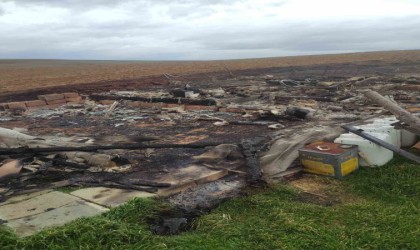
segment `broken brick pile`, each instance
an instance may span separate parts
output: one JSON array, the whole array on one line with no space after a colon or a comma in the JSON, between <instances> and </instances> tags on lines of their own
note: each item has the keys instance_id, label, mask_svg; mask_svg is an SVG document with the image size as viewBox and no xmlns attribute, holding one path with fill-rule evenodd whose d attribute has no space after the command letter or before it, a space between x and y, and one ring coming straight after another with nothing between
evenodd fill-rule
<instances>
[{"instance_id":1,"label":"broken brick pile","mask_svg":"<svg viewBox=\"0 0 420 250\"><path fill-rule=\"evenodd\" d=\"M0 103L0 110L4 110L25 109L25 110L45 108L55 108L65 104L77 104L81 103L82 99L78 93L74 92L69 92L65 93L58 94L58 93L43 95L39 95L37 100L24 101L18 102Z\"/></svg>"}]
</instances>

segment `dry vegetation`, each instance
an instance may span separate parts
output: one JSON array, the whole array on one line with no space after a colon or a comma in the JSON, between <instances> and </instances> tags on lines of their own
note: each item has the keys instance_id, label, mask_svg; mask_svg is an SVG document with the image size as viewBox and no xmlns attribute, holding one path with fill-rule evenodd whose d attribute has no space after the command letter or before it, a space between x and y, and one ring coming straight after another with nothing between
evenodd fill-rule
<instances>
[{"instance_id":1,"label":"dry vegetation","mask_svg":"<svg viewBox=\"0 0 420 250\"><path fill-rule=\"evenodd\" d=\"M106 81L136 79L147 76L160 75L164 73L175 74L185 74L224 71L226 67L232 70L241 70L261 68L315 65L341 63L361 63L369 61L378 61L386 63L414 62L420 60L420 50L415 51L376 52L364 53L357 53L333 55L300 56L296 57L282 57L259 59L252 59L221 61L177 61L155 62L127 61L77 61L55 60L0 60L0 92L5 93L13 91L26 90L42 87L65 85L69 84L88 83Z\"/></svg>"}]
</instances>

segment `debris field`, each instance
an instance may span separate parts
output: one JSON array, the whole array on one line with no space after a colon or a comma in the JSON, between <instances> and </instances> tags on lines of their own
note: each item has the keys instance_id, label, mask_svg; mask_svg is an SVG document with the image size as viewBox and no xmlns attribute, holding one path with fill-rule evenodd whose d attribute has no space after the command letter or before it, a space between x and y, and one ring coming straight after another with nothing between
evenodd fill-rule
<instances>
[{"instance_id":1,"label":"debris field","mask_svg":"<svg viewBox=\"0 0 420 250\"><path fill-rule=\"evenodd\" d=\"M50 226L56 226L80 217L99 214L134 197L164 197L176 207L188 213L210 209L224 200L240 195L243 188L249 185L269 184L298 177L302 170L297 151L307 144L319 140L332 141L344 132L341 126L351 124L365 124L375 118L393 115L389 111L369 100L364 93L368 90L373 90L392 100L415 116L420 113L420 65L416 64L385 65L372 63L364 65L341 65L326 69L318 66L298 68L294 70L278 68L244 72L228 72L228 74L198 75L190 77L167 74L163 75L157 84L123 88L74 91L55 89L56 93L29 95L11 95L0 97L0 158L0 223L15 229L18 234L26 236ZM158 233L176 233L179 227L189 221L181 218L169 218L153 229ZM401 122L395 125L411 130L417 129ZM67 193L59 191L71 186L71 191ZM57 214L66 214L66 220Z\"/></svg>"}]
</instances>

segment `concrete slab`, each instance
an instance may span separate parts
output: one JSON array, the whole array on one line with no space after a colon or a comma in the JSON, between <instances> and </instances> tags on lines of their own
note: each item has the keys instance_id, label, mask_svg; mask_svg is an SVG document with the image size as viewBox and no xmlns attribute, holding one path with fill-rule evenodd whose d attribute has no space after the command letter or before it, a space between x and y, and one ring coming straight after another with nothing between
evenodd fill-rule
<instances>
[{"instance_id":1,"label":"concrete slab","mask_svg":"<svg viewBox=\"0 0 420 250\"><path fill-rule=\"evenodd\" d=\"M8 221L25 217L39 214L54 209L64 206L80 199L76 197L68 194L60 192L54 191L50 192L36 196L32 198L24 200L18 202L0 206L0 219Z\"/></svg>"},{"instance_id":2,"label":"concrete slab","mask_svg":"<svg viewBox=\"0 0 420 250\"><path fill-rule=\"evenodd\" d=\"M96 187L86 188L74 191L70 194L72 195L97 204L108 207L114 207L122 204L135 197L143 198L152 197L156 196L156 194L146 192L130 190L118 189L114 188Z\"/></svg>"},{"instance_id":3,"label":"concrete slab","mask_svg":"<svg viewBox=\"0 0 420 250\"><path fill-rule=\"evenodd\" d=\"M40 195L48 193L53 191L52 189L48 189L46 190L42 190L42 191L25 194L24 195L14 196L10 198L9 198L5 201L0 203L0 206L2 206L10 204L15 203L33 198Z\"/></svg>"},{"instance_id":4,"label":"concrete slab","mask_svg":"<svg viewBox=\"0 0 420 250\"><path fill-rule=\"evenodd\" d=\"M110 210L101 206L78 199L74 197L76 199L65 205L61 207L44 212L40 214L33 215L17 219L8 221L5 225L11 227L15 232L19 236L28 236L47 228L55 226L60 226L79 218L86 217L94 216Z\"/></svg>"}]
</instances>

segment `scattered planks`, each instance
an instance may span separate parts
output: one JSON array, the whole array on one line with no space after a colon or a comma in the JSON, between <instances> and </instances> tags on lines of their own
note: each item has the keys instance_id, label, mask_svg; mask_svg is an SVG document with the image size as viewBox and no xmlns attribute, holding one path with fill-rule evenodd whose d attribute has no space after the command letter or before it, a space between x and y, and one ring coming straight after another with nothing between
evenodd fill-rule
<instances>
[{"instance_id":1,"label":"scattered planks","mask_svg":"<svg viewBox=\"0 0 420 250\"><path fill-rule=\"evenodd\" d=\"M155 193L159 190L155 187L147 186L140 186L129 184L124 184L108 181L104 181L106 182L99 182L101 183L93 182L89 182L73 183L73 185L79 185L85 187L87 186L92 187L102 187L115 188L131 190L143 191L146 192Z\"/></svg>"}]
</instances>

